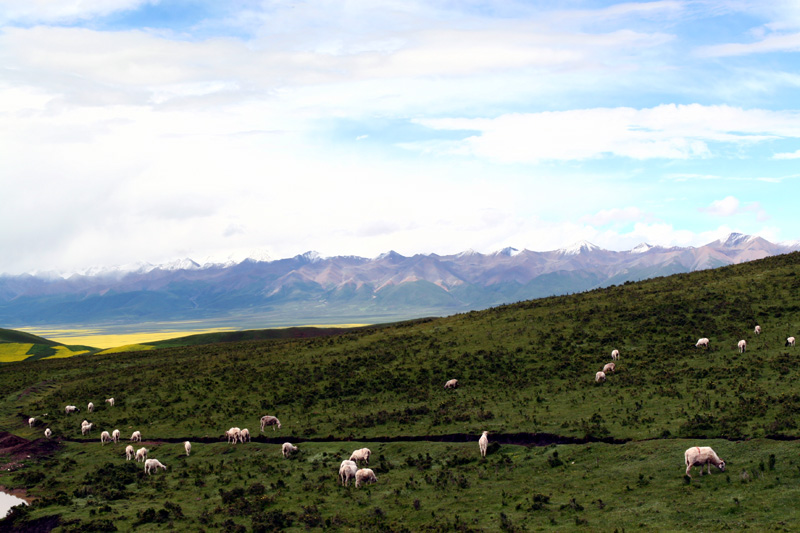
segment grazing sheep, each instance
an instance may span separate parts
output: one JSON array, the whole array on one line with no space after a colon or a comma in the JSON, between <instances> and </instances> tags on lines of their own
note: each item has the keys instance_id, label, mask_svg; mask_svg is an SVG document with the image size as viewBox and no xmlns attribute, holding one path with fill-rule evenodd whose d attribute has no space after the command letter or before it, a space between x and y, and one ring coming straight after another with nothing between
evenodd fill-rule
<instances>
[{"instance_id":1,"label":"grazing sheep","mask_svg":"<svg viewBox=\"0 0 800 533\"><path fill-rule=\"evenodd\" d=\"M709 347L709 339L707 338L701 338L696 342L696 347L700 347L702 346L706 348L707 350Z\"/></svg>"},{"instance_id":2,"label":"grazing sheep","mask_svg":"<svg viewBox=\"0 0 800 533\"><path fill-rule=\"evenodd\" d=\"M685 451L686 476L691 477L690 472L691 466L700 466L700 475L703 476L703 466L707 464L708 474L711 472L710 467L712 464L724 472L725 470L725 462L721 460L714 450L710 447L691 447Z\"/></svg>"},{"instance_id":3,"label":"grazing sheep","mask_svg":"<svg viewBox=\"0 0 800 533\"><path fill-rule=\"evenodd\" d=\"M149 475L153 471L157 471L158 468L161 468L166 471L167 467L156 459L146 459L144 467L145 473Z\"/></svg>"},{"instance_id":4,"label":"grazing sheep","mask_svg":"<svg viewBox=\"0 0 800 533\"><path fill-rule=\"evenodd\" d=\"M110 407L114 407L115 401L116 400L112 397L105 400L105 402L109 404Z\"/></svg>"},{"instance_id":5,"label":"grazing sheep","mask_svg":"<svg viewBox=\"0 0 800 533\"><path fill-rule=\"evenodd\" d=\"M28 420L29 428L32 428L34 423L35 423L36 419L35 417L30 417Z\"/></svg>"},{"instance_id":6,"label":"grazing sheep","mask_svg":"<svg viewBox=\"0 0 800 533\"><path fill-rule=\"evenodd\" d=\"M483 431L482 435L479 439L479 447L481 456L485 458L487 453L488 447L488 431Z\"/></svg>"},{"instance_id":7,"label":"grazing sheep","mask_svg":"<svg viewBox=\"0 0 800 533\"><path fill-rule=\"evenodd\" d=\"M754 333L758 335L761 334L762 330L761 326L760 325L756 325L754 329Z\"/></svg>"},{"instance_id":8,"label":"grazing sheep","mask_svg":"<svg viewBox=\"0 0 800 533\"><path fill-rule=\"evenodd\" d=\"M87 409L89 413L93 412L94 408L94 404L91 402L89 402L87 406Z\"/></svg>"},{"instance_id":9,"label":"grazing sheep","mask_svg":"<svg viewBox=\"0 0 800 533\"><path fill-rule=\"evenodd\" d=\"M614 349L611 353L612 360L616 360L619 359L620 355L620 353L618 349Z\"/></svg>"},{"instance_id":10,"label":"grazing sheep","mask_svg":"<svg viewBox=\"0 0 800 533\"><path fill-rule=\"evenodd\" d=\"M372 451L367 448L362 448L354 451L351 455L349 460L353 461L357 463L360 461L365 461L366 464L369 464L369 459Z\"/></svg>"},{"instance_id":11,"label":"grazing sheep","mask_svg":"<svg viewBox=\"0 0 800 533\"><path fill-rule=\"evenodd\" d=\"M231 427L229 430L225 431L225 435L227 438L227 442L235 445L239 441L240 437L241 431L238 427Z\"/></svg>"},{"instance_id":12,"label":"grazing sheep","mask_svg":"<svg viewBox=\"0 0 800 533\"><path fill-rule=\"evenodd\" d=\"M349 460L343 460L340 466L339 473L340 482L341 482L343 486L349 486L349 480L354 479L358 470L357 464L353 461Z\"/></svg>"},{"instance_id":13,"label":"grazing sheep","mask_svg":"<svg viewBox=\"0 0 800 533\"><path fill-rule=\"evenodd\" d=\"M740 352L740 353L744 353L746 350L746 340L743 339L738 342L738 348Z\"/></svg>"},{"instance_id":14,"label":"grazing sheep","mask_svg":"<svg viewBox=\"0 0 800 533\"><path fill-rule=\"evenodd\" d=\"M118 429L114 429L111 435L112 436L112 440L116 443L119 442L120 438L120 432Z\"/></svg>"},{"instance_id":15,"label":"grazing sheep","mask_svg":"<svg viewBox=\"0 0 800 533\"><path fill-rule=\"evenodd\" d=\"M795 345L795 337L791 336L793 337L788 337L786 341L786 346L789 346L794 347Z\"/></svg>"},{"instance_id":16,"label":"grazing sheep","mask_svg":"<svg viewBox=\"0 0 800 533\"><path fill-rule=\"evenodd\" d=\"M189 441L185 441L184 446L186 453L187 456L189 456L192 448L191 444Z\"/></svg>"},{"instance_id":17,"label":"grazing sheep","mask_svg":"<svg viewBox=\"0 0 800 533\"><path fill-rule=\"evenodd\" d=\"M360 488L361 484L372 483L377 483L377 478L372 469L366 468L357 470L355 477L355 484L356 488Z\"/></svg>"},{"instance_id":18,"label":"grazing sheep","mask_svg":"<svg viewBox=\"0 0 800 533\"><path fill-rule=\"evenodd\" d=\"M135 458L137 462L144 461L146 460L148 454L148 450L146 448L142 447L136 451Z\"/></svg>"},{"instance_id":19,"label":"grazing sheep","mask_svg":"<svg viewBox=\"0 0 800 533\"><path fill-rule=\"evenodd\" d=\"M134 458L135 454L134 448L132 445L128 445L125 450L126 456L126 460L130 460Z\"/></svg>"},{"instance_id":20,"label":"grazing sheep","mask_svg":"<svg viewBox=\"0 0 800 533\"><path fill-rule=\"evenodd\" d=\"M456 379L452 379L448 381L447 381L444 386L445 389L453 389L457 388L458 384L458 380Z\"/></svg>"},{"instance_id":21,"label":"grazing sheep","mask_svg":"<svg viewBox=\"0 0 800 533\"><path fill-rule=\"evenodd\" d=\"M609 372L614 372L615 370L615 363L606 363L608 364L604 365L602 372L604 373Z\"/></svg>"},{"instance_id":22,"label":"grazing sheep","mask_svg":"<svg viewBox=\"0 0 800 533\"><path fill-rule=\"evenodd\" d=\"M51 428L46 428L44 432L44 434L46 438L50 438L52 434L52 431L49 429Z\"/></svg>"},{"instance_id":23,"label":"grazing sheep","mask_svg":"<svg viewBox=\"0 0 800 533\"><path fill-rule=\"evenodd\" d=\"M68 414L81 411L80 410L80 409L73 405L67 405L65 408L65 414Z\"/></svg>"},{"instance_id":24,"label":"grazing sheep","mask_svg":"<svg viewBox=\"0 0 800 533\"><path fill-rule=\"evenodd\" d=\"M131 436L130 441L135 442L141 442L142 440L142 436L139 430L133 432Z\"/></svg>"},{"instance_id":25,"label":"grazing sheep","mask_svg":"<svg viewBox=\"0 0 800 533\"><path fill-rule=\"evenodd\" d=\"M598 383L604 382L606 379L606 374L602 371L598 371L595 377L595 381Z\"/></svg>"},{"instance_id":26,"label":"grazing sheep","mask_svg":"<svg viewBox=\"0 0 800 533\"><path fill-rule=\"evenodd\" d=\"M266 415L261 418L261 432L263 432L265 427L268 426L277 426L277 429L281 429L281 424L279 420L274 416ZM273 427L273 432L276 428Z\"/></svg>"},{"instance_id":27,"label":"grazing sheep","mask_svg":"<svg viewBox=\"0 0 800 533\"><path fill-rule=\"evenodd\" d=\"M112 438L109 432L104 430L101 434L101 444L103 444L103 445L107 442L112 442Z\"/></svg>"},{"instance_id":28,"label":"grazing sheep","mask_svg":"<svg viewBox=\"0 0 800 533\"><path fill-rule=\"evenodd\" d=\"M93 423L87 423L82 425L81 430L83 436L87 435L91 430L93 426Z\"/></svg>"},{"instance_id":29,"label":"grazing sheep","mask_svg":"<svg viewBox=\"0 0 800 533\"><path fill-rule=\"evenodd\" d=\"M239 437L240 442L244 443L246 441L251 441L251 436L249 430L245 428L241 430Z\"/></svg>"},{"instance_id":30,"label":"grazing sheep","mask_svg":"<svg viewBox=\"0 0 800 533\"><path fill-rule=\"evenodd\" d=\"M282 446L282 453L284 457L284 458L288 458L292 453L296 452L298 448L290 443L289 442L285 442Z\"/></svg>"}]
</instances>

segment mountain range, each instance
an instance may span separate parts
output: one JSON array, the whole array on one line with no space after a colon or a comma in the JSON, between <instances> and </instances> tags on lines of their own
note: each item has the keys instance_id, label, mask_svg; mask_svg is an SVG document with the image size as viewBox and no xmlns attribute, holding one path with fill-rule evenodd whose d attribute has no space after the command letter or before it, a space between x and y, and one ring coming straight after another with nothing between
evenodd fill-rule
<instances>
[{"instance_id":1,"label":"mountain range","mask_svg":"<svg viewBox=\"0 0 800 533\"><path fill-rule=\"evenodd\" d=\"M642 244L628 251L609 251L584 241L559 250L541 252L508 248L489 254L468 251L453 255L419 254L408 257L392 251L371 259L352 256L322 257L313 251L287 259L271 260L262 254L244 259L200 264L188 258L163 265L142 264L63 275L36 273L20 275L0 275L0 323L8 327L36 325L134 324L171 321L196 321L206 324L262 327L311 323L376 322L424 316L443 316L517 301L576 292L655 277L724 266L800 250L800 241L775 244L760 237L732 233L727 237L699 247L664 247Z\"/></svg>"}]
</instances>

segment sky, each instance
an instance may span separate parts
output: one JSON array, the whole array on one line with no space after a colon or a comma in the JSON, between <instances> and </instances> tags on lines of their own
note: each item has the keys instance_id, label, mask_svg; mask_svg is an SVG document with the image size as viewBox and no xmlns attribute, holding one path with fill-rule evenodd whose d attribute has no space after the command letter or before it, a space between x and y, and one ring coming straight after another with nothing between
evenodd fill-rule
<instances>
[{"instance_id":1,"label":"sky","mask_svg":"<svg viewBox=\"0 0 800 533\"><path fill-rule=\"evenodd\" d=\"M761 236L773 242L800 240L800 0L659 0L650 2L467 0L229 0L0 0L0 274L40 271L77 272L93 267L166 262L189 257L200 263L252 255L280 259L313 250L324 256L435 253L443 255L469 250L490 253L506 247L544 251L586 240L609 250L628 250L643 242L665 246L701 246L733 232Z\"/></svg>"}]
</instances>

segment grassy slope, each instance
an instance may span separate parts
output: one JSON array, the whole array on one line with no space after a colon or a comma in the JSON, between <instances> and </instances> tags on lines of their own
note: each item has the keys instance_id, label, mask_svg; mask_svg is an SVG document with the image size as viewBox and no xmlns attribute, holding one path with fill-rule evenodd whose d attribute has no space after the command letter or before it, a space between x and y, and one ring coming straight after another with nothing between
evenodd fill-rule
<instances>
[{"instance_id":1,"label":"grassy slope","mask_svg":"<svg viewBox=\"0 0 800 533\"><path fill-rule=\"evenodd\" d=\"M30 360L37 360L50 357L61 358L76 355L97 352L97 348L75 345L69 346L31 334L25 332L0 328L0 363L6 363Z\"/></svg>"},{"instance_id":2,"label":"grassy slope","mask_svg":"<svg viewBox=\"0 0 800 533\"><path fill-rule=\"evenodd\" d=\"M119 458L123 445L100 447L96 430L90 442L67 442L52 464L34 463L14 476L2 475L0 484L27 486L33 494L51 496L63 490L62 501L32 509L33 518L55 513L84 522L112 519L121 530L157 516L184 529L224 527L227 521L258 530L260 525L290 520L298 529L320 520L347 527L419 530L445 524L457 529L564 529L568 526L604 530L650 526L665 530L728 527L800 527L800 519L793 503L800 495L800 467L794 442L763 439L775 434L796 436L800 397L796 391L799 352L784 346L784 339L800 330L800 253L726 268L646 281L572 296L533 301L441 319L423 320L314 339L239 342L6 365L0 368L0 424L25 437L38 437L43 427L28 430L21 415L42 418L56 435L78 440L81 415L64 416L62 406L117 397L117 406L88 416L99 429L141 430L146 439L215 438L230 426L257 428L261 414L279 415L285 427L266 435L296 442L312 437L323 441L300 443L301 455L287 462L279 457L279 443L259 442L233 449L223 443L196 444L192 457L181 457L181 444L151 443L151 455L170 465L172 470L147 479ZM485 462L477 457L477 443L377 443L378 437L471 434L474 441L483 429L493 433L532 432L633 439L625 445L590 444L537 448L498 444ZM336 487L335 478L339 461L365 442L373 451L380 484L361 492ZM685 484L682 473L683 450L706 439L729 464L728 472ZM126 478L124 497L88 492L80 487L104 476ZM623 352L618 371L600 386L592 381L614 347ZM709 352L693 347L701 335L712 339ZM443 382L458 377L460 389L444 392ZM180 505L183 516L162 506L164 500ZM736 342L747 338L748 353L738 354ZM323 442L327 435L359 442ZM765 330L760 337L752 333L756 322Z\"/></svg>"}]
</instances>

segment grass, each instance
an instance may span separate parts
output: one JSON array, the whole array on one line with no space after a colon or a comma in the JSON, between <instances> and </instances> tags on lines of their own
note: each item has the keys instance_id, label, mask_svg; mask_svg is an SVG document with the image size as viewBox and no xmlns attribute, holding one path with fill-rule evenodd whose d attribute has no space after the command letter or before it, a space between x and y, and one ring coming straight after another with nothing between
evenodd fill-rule
<instances>
[{"instance_id":1,"label":"grass","mask_svg":"<svg viewBox=\"0 0 800 533\"><path fill-rule=\"evenodd\" d=\"M302 339L248 334L223 342L7 364L0 368L0 425L27 439L38 439L46 424L62 444L52 457L23 458L24 469L0 474L0 485L24 487L40 499L19 521L60 516L62 531L101 529L107 521L121 530L271 530L285 526L296 531L318 526L335 530L414 531L631 530L799 529L800 461L797 457L800 353L783 342L800 331L800 253L730 267L657 279L569 296L531 301L438 319L422 319ZM140 429L153 456L170 466L168 472L148 477L121 456L124 445L99 445L99 431L118 428L125 437ZM336 485L338 462L363 445L371 448L379 484L357 490ZM727 472L684 479L683 451L693 445L711 445L728 464ZM218 440L229 426L247 427L256 435L262 414L278 415L284 427L253 443L232 447ZM558 435L587 443L525 447L517 433ZM615 347L622 352L617 371L602 385L593 380ZM483 429L490 431L491 453L485 461L478 456L477 439ZM301 453L285 461L278 450L283 440L298 444ZM88 400L98 405L96 413L63 414L66 403L84 408ZM90 439L81 438L79 422L86 417L96 424ZM694 348L699 336L711 338L710 350ZM445 380L459 378L459 389L443 390ZM193 441L193 455L185 457L181 442ZM746 338L749 351L739 355L736 342ZM36 416L42 424L29 430L26 417ZM102 402L112 395L118 404L112 409ZM765 333L752 334L757 322Z\"/></svg>"}]
</instances>

